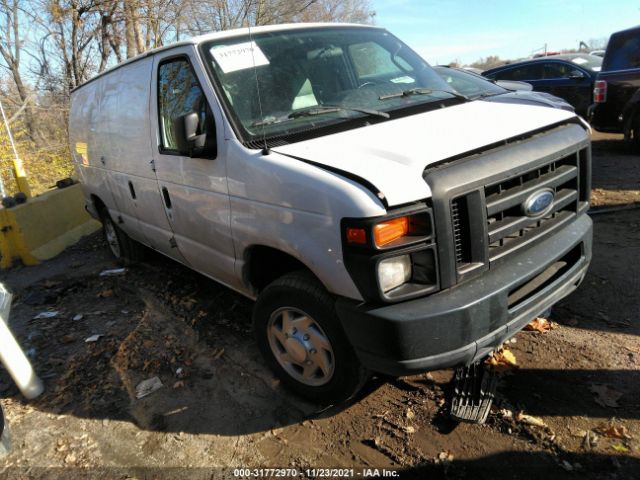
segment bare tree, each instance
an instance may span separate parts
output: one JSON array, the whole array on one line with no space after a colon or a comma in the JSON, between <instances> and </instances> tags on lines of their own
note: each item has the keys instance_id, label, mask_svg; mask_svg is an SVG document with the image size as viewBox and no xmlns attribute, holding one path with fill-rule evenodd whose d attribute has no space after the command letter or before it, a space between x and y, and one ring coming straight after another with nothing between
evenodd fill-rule
<instances>
[{"instance_id":1,"label":"bare tree","mask_svg":"<svg viewBox=\"0 0 640 480\"><path fill-rule=\"evenodd\" d=\"M0 53L10 72L18 94L20 102L20 111L24 111L26 129L26 133L33 142L38 142L39 140L34 127L34 120L32 108L29 103L31 100L29 91L22 78L21 65L21 57L23 45L20 28L21 24L20 19L20 0L0 0L0 9L2 13L3 32L0 36Z\"/></svg>"}]
</instances>

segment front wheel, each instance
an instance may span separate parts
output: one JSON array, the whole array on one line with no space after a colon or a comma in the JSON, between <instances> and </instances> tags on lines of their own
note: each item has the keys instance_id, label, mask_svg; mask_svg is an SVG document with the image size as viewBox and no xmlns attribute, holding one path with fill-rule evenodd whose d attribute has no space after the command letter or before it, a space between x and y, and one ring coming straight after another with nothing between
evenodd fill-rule
<instances>
[{"instance_id":1,"label":"front wheel","mask_svg":"<svg viewBox=\"0 0 640 480\"><path fill-rule=\"evenodd\" d=\"M323 403L336 403L352 397L368 379L368 373L358 360L342 329L334 307L334 300L317 279L307 272L295 272L284 276L270 284L260 295L254 309L253 318L254 333L260 349L268 364L288 388L311 401Z\"/></svg>"}]
</instances>

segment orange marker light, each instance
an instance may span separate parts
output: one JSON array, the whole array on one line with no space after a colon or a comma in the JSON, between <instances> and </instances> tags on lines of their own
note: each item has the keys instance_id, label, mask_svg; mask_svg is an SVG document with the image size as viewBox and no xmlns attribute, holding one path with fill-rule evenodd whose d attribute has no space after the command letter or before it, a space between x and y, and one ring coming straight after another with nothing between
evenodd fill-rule
<instances>
[{"instance_id":1,"label":"orange marker light","mask_svg":"<svg viewBox=\"0 0 640 480\"><path fill-rule=\"evenodd\" d=\"M386 221L384 221L374 226L374 239L376 246L380 247L388 244L396 240L405 236L409 233L409 217L401 217Z\"/></svg>"},{"instance_id":2,"label":"orange marker light","mask_svg":"<svg viewBox=\"0 0 640 480\"><path fill-rule=\"evenodd\" d=\"M352 244L366 245L367 242L366 237L366 233L365 229L361 228L347 228L346 235L347 239L347 243Z\"/></svg>"}]
</instances>

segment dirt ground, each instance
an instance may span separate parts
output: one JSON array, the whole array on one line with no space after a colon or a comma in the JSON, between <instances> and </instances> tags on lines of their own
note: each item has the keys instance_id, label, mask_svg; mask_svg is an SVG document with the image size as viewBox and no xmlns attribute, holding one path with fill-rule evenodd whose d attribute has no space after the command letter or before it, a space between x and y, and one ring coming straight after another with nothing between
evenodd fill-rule
<instances>
[{"instance_id":1,"label":"dirt ground","mask_svg":"<svg viewBox=\"0 0 640 480\"><path fill-rule=\"evenodd\" d=\"M46 385L44 396L28 403L0 371L0 395L11 427L13 452L0 461L0 478L233 478L233 468L297 468L353 467L356 478L367 468L385 468L399 473L401 478L549 478L640 479L640 208L611 211L611 205L640 202L640 156L628 153L619 136L594 134L594 204L604 209L594 214L594 259L586 280L578 290L555 307L551 319L557 327L544 333L522 331L507 345L519 364L500 378L494 409L485 425L456 424L448 418L451 370L397 379L373 378L356 401L324 409L301 401L283 389L261 360L250 331L251 302L223 287L151 252L146 261L115 277L99 277L99 272L115 266L100 235L89 237L56 258L37 267L14 268L0 277L15 295L10 323ZM157 375L164 387L141 399L136 399L136 384ZM33 320L42 311L59 311L55 318ZM86 343L87 337L103 334L96 342Z\"/></svg>"}]
</instances>

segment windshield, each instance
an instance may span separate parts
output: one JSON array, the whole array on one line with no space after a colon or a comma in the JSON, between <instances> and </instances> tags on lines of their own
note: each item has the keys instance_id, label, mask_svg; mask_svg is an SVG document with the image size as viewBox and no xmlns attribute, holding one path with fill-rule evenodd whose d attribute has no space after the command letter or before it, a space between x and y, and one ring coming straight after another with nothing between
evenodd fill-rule
<instances>
[{"instance_id":1,"label":"windshield","mask_svg":"<svg viewBox=\"0 0 640 480\"><path fill-rule=\"evenodd\" d=\"M244 130L248 140L257 138L279 136L364 117L380 119L389 117L388 113L423 103L456 98L448 87L425 61L395 37L382 29L350 27L324 27L254 34L251 41L248 36L235 37L203 44L203 51L220 87L229 111Z\"/></svg>"},{"instance_id":2,"label":"windshield","mask_svg":"<svg viewBox=\"0 0 640 480\"><path fill-rule=\"evenodd\" d=\"M457 92L471 98L476 98L509 93L507 90L484 78L476 74L449 67L441 66L437 66L433 68L443 80L452 88Z\"/></svg>"}]
</instances>

